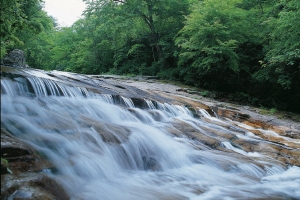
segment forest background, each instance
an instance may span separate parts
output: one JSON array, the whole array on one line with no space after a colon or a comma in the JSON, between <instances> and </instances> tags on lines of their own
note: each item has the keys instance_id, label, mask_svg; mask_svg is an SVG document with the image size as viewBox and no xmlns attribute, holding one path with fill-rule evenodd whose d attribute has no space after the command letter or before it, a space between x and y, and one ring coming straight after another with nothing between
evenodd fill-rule
<instances>
[{"instance_id":1,"label":"forest background","mask_svg":"<svg viewBox=\"0 0 300 200\"><path fill-rule=\"evenodd\" d=\"M41 0L1 0L1 60L10 50L19 49L25 51L27 64L31 67L47 70L59 70L87 74L149 75L182 82L186 84L214 91L215 98L241 101L254 105L292 111L300 113L300 0L294 0L120 0L84 0L87 6L82 18L77 21L70 27L59 27L55 19L42 10L43 3Z\"/></svg>"}]
</instances>

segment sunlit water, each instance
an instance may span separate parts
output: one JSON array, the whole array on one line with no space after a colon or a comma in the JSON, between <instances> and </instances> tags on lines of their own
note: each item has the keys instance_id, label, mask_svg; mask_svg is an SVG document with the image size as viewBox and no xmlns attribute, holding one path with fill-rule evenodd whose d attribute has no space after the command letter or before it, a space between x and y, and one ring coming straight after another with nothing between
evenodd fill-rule
<instances>
[{"instance_id":1,"label":"sunlit water","mask_svg":"<svg viewBox=\"0 0 300 200\"><path fill-rule=\"evenodd\" d=\"M32 146L53 163L53 168L41 172L53 177L61 183L72 199L134 200L151 199L252 199L260 198L267 199L300 199L300 168L295 166L286 167L270 157L266 163L261 154L254 152L247 152L232 146L227 139L218 138L221 145L231 151L226 152L215 150L195 140L191 140L184 136L175 136L167 131L172 127L172 123L184 122L200 130L205 127L221 130L230 134L242 135L229 131L220 126L201 119L195 119L187 108L164 103L153 104L151 100L144 100L149 108L145 109L136 108L130 98L121 97L123 104L115 105L112 95L102 95L89 92L84 88L66 86L46 79L32 77L26 79L18 78L13 81L6 78L1 78L1 125L7 129L16 136ZM211 116L203 110L198 111L204 118L220 123L227 123ZM256 139L251 132L243 135L245 139ZM105 135L111 135L113 139L105 139ZM29 82L32 88L28 87Z\"/></svg>"}]
</instances>

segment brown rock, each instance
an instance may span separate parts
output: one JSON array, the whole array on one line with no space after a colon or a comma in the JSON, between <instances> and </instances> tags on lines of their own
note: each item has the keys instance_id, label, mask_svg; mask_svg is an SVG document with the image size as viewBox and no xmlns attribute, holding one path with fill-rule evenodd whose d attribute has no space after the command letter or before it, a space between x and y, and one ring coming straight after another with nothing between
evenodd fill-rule
<instances>
[{"instance_id":1,"label":"brown rock","mask_svg":"<svg viewBox=\"0 0 300 200\"><path fill-rule=\"evenodd\" d=\"M36 172L49 167L52 165L47 161L36 154L33 149L16 138L8 133L6 130L1 128L1 158L3 158L7 160L9 169L15 174L19 174L19 173L31 171L32 172Z\"/></svg>"},{"instance_id":2,"label":"brown rock","mask_svg":"<svg viewBox=\"0 0 300 200\"><path fill-rule=\"evenodd\" d=\"M1 156L3 163L1 160L1 199L16 199L37 200L41 199L46 200L64 200L69 198L62 187L54 180L40 173L40 171L51 166L49 162L36 154L33 149L7 132L6 130L1 128ZM8 174L10 170L13 174Z\"/></svg>"},{"instance_id":3,"label":"brown rock","mask_svg":"<svg viewBox=\"0 0 300 200\"><path fill-rule=\"evenodd\" d=\"M131 133L129 129L111 124L102 122L102 123L99 122L89 118L83 117L82 118L82 122L84 126L92 128L101 136L104 142L110 143L114 143L119 144L127 140L129 136Z\"/></svg>"},{"instance_id":4,"label":"brown rock","mask_svg":"<svg viewBox=\"0 0 300 200\"><path fill-rule=\"evenodd\" d=\"M70 199L62 187L56 181L51 178L47 177L46 175L34 173L23 173L18 175L12 175L8 174L4 175L1 175L1 199L16 199L37 200L41 199L46 200L65 200Z\"/></svg>"}]
</instances>

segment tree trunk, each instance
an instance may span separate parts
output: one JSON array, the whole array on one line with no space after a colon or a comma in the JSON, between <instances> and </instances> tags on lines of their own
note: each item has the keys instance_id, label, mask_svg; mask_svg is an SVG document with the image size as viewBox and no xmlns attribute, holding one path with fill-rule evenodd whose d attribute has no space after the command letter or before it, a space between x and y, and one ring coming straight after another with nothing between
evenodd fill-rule
<instances>
[{"instance_id":1,"label":"tree trunk","mask_svg":"<svg viewBox=\"0 0 300 200\"><path fill-rule=\"evenodd\" d=\"M152 38L155 45L156 50L158 55L159 61L161 61L161 62L164 67L165 63L164 60L163 51L160 45L159 46L159 42L160 38L159 35L155 30L153 18L153 6L151 2L152 1L147 1L147 7L149 14L149 16L147 16L144 14L142 14L142 16L144 20L148 26L151 32Z\"/></svg>"}]
</instances>

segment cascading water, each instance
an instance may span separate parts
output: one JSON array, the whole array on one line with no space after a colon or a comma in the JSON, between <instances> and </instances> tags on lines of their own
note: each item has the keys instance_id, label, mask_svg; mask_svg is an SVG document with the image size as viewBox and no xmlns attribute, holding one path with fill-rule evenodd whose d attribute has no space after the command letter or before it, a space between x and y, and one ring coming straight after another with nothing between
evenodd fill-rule
<instances>
[{"instance_id":1,"label":"cascading water","mask_svg":"<svg viewBox=\"0 0 300 200\"><path fill-rule=\"evenodd\" d=\"M212 117L206 112L199 110L201 118L194 118L191 112L183 106L157 102L155 106L151 100L144 99L148 109L136 108L131 98L121 97L123 104L114 104L113 96L93 93L81 87L72 87L47 79L35 77L10 79L2 77L1 82L1 125L14 135L32 146L53 164L53 168L43 171L61 183L72 199L100 199L107 200L126 199L130 200L137 199L300 199L300 168L295 166L288 167L274 159L255 152L247 152L231 144L229 139L213 133L214 131L251 141L262 140L242 130L241 126L236 126L228 130L222 125L233 126L228 122ZM207 137L219 141L220 146L224 151L212 148L205 143L187 136L179 126L188 126Z\"/></svg>"}]
</instances>

